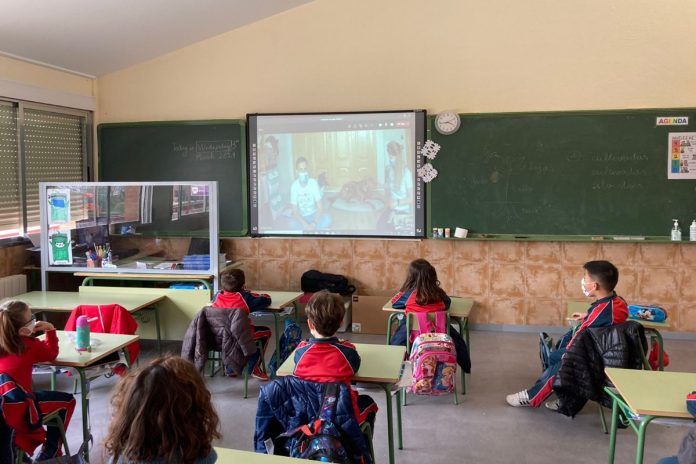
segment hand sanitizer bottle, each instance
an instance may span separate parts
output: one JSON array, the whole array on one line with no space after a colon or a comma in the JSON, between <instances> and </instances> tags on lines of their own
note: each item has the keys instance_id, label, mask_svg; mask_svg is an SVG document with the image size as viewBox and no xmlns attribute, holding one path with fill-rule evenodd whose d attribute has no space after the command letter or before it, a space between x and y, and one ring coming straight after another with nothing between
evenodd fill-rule
<instances>
[{"instance_id":1,"label":"hand sanitizer bottle","mask_svg":"<svg viewBox=\"0 0 696 464\"><path fill-rule=\"evenodd\" d=\"M693 220L691 225L690 228L690 241L696 241L696 220Z\"/></svg>"},{"instance_id":2,"label":"hand sanitizer bottle","mask_svg":"<svg viewBox=\"0 0 696 464\"><path fill-rule=\"evenodd\" d=\"M677 219L673 219L674 222L673 227L671 231L671 240L674 241L681 241L682 236L681 233L681 229L679 226L678 220Z\"/></svg>"}]
</instances>

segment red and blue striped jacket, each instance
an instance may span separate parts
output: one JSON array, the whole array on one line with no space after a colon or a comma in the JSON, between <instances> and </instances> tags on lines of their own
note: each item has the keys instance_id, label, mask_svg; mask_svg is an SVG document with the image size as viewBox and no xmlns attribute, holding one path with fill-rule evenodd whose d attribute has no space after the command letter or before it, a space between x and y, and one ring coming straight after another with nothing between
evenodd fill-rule
<instances>
[{"instance_id":1,"label":"red and blue striped jacket","mask_svg":"<svg viewBox=\"0 0 696 464\"><path fill-rule=\"evenodd\" d=\"M576 329L565 334L560 343L560 347L570 347L579 334L588 328L607 327L622 323L626 321L629 315L627 302L613 291L612 295L599 299L593 302L588 309L587 313L580 319L581 323Z\"/></svg>"},{"instance_id":2,"label":"red and blue striped jacket","mask_svg":"<svg viewBox=\"0 0 696 464\"><path fill-rule=\"evenodd\" d=\"M449 308L451 301L446 295L445 300L426 304L424 305L419 305L416 301L416 290L407 290L409 291L399 292L392 298L391 302L394 309L405 309L405 313L418 312L429 312L444 311Z\"/></svg>"},{"instance_id":3,"label":"red and blue striped jacket","mask_svg":"<svg viewBox=\"0 0 696 464\"><path fill-rule=\"evenodd\" d=\"M267 308L271 303L271 299L269 295L265 294L257 294L243 289L241 292L229 292L222 290L215 297L211 305L216 308L241 309L248 313L263 310Z\"/></svg>"},{"instance_id":4,"label":"red and blue striped jacket","mask_svg":"<svg viewBox=\"0 0 696 464\"><path fill-rule=\"evenodd\" d=\"M0 413L5 424L14 431L14 443L26 452L32 454L36 448L45 441L45 431L42 426L40 412L35 397L31 392L26 390L8 374L0 373ZM10 443L1 443L5 446Z\"/></svg>"},{"instance_id":5,"label":"red and blue striped jacket","mask_svg":"<svg viewBox=\"0 0 696 464\"><path fill-rule=\"evenodd\" d=\"M302 379L317 382L335 382L350 383L351 379L359 369L361 361L360 357L354 345L344 340L340 340L336 337L331 337L320 339L312 338L299 344L294 354L295 366L293 375Z\"/></svg>"}]
</instances>

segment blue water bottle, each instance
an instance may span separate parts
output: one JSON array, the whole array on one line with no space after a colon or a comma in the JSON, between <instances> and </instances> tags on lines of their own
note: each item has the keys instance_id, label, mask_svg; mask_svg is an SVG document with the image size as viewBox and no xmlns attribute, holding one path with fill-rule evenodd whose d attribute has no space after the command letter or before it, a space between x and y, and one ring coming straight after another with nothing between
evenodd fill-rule
<instances>
[{"instance_id":1,"label":"blue water bottle","mask_svg":"<svg viewBox=\"0 0 696 464\"><path fill-rule=\"evenodd\" d=\"M80 352L83 351L90 351L90 329L88 319L86 316L82 315L77 318L76 325L76 350Z\"/></svg>"}]
</instances>

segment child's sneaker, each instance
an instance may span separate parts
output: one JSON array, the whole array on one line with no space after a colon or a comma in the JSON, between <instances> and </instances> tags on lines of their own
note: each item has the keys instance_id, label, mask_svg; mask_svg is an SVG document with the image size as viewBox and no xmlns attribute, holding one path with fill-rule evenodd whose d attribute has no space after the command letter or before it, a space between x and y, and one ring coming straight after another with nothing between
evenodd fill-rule
<instances>
[{"instance_id":1,"label":"child's sneaker","mask_svg":"<svg viewBox=\"0 0 696 464\"><path fill-rule=\"evenodd\" d=\"M560 406L560 400L556 399L556 400L545 402L545 407L550 410L553 411L557 412L559 410Z\"/></svg>"},{"instance_id":2,"label":"child's sneaker","mask_svg":"<svg viewBox=\"0 0 696 464\"><path fill-rule=\"evenodd\" d=\"M269 375L262 371L259 365L257 365L253 368L251 376L255 378L262 381L269 381Z\"/></svg>"},{"instance_id":3,"label":"child's sneaker","mask_svg":"<svg viewBox=\"0 0 696 464\"><path fill-rule=\"evenodd\" d=\"M507 395L506 400L509 405L515 407L529 407L530 405L529 398L526 390L525 390L509 395Z\"/></svg>"}]
</instances>

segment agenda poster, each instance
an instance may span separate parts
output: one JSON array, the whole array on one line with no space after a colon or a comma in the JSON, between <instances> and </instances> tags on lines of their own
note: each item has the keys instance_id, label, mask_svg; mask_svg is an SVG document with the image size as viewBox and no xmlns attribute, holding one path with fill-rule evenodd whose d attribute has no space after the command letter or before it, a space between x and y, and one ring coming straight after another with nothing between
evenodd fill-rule
<instances>
[{"instance_id":1,"label":"agenda poster","mask_svg":"<svg viewBox=\"0 0 696 464\"><path fill-rule=\"evenodd\" d=\"M681 132L677 133L669 133L668 154L668 179L696 179L696 132Z\"/></svg>"}]
</instances>

